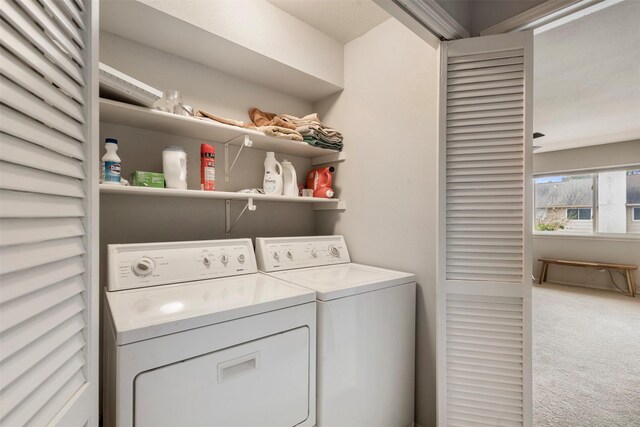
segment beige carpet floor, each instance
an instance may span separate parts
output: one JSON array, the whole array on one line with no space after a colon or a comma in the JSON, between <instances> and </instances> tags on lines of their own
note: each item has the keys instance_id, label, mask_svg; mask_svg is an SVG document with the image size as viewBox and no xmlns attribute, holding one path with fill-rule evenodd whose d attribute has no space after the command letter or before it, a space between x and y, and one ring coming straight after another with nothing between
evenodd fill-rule
<instances>
[{"instance_id":1,"label":"beige carpet floor","mask_svg":"<svg viewBox=\"0 0 640 427\"><path fill-rule=\"evenodd\" d=\"M545 284L533 286L533 375L534 427L587 427L640 426L640 298L633 299L623 294L562 285Z\"/></svg>"}]
</instances>

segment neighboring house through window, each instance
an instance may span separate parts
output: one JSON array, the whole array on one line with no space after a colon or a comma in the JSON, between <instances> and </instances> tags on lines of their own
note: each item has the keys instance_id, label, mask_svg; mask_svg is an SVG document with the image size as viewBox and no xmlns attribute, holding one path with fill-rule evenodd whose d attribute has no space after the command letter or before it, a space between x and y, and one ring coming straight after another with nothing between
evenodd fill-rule
<instances>
[{"instance_id":1,"label":"neighboring house through window","mask_svg":"<svg viewBox=\"0 0 640 427\"><path fill-rule=\"evenodd\" d=\"M627 233L640 233L640 170L635 170L632 174L627 177L628 181L627 190L627 210L629 211L627 225Z\"/></svg>"},{"instance_id":2,"label":"neighboring house through window","mask_svg":"<svg viewBox=\"0 0 640 427\"><path fill-rule=\"evenodd\" d=\"M604 171L596 173L568 174L535 178L535 231L560 232L581 234L604 233L621 233L640 234L640 169L626 170Z\"/></svg>"},{"instance_id":3,"label":"neighboring house through window","mask_svg":"<svg viewBox=\"0 0 640 427\"><path fill-rule=\"evenodd\" d=\"M591 209L593 205L593 178L591 174L583 174L581 175L570 175L536 178L535 185L535 206L536 212L535 217L536 231L559 231L575 233L592 233Z\"/></svg>"}]
</instances>

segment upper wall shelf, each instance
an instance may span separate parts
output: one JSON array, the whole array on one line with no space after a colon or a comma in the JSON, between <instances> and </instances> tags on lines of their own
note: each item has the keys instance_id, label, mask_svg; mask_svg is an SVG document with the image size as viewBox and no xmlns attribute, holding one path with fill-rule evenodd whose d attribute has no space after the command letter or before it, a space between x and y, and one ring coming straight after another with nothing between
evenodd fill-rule
<instances>
[{"instance_id":1,"label":"upper wall shelf","mask_svg":"<svg viewBox=\"0 0 640 427\"><path fill-rule=\"evenodd\" d=\"M284 62L279 61L170 14L161 11L146 2L129 0L130 1L100 1L100 30L108 32L131 40L199 63L254 83L313 102L323 99L342 90L342 81L336 81L311 74ZM246 23L248 32L251 25Z\"/></svg>"},{"instance_id":2,"label":"upper wall shelf","mask_svg":"<svg viewBox=\"0 0 640 427\"><path fill-rule=\"evenodd\" d=\"M220 143L227 143L238 146L243 145L242 135L247 135L253 143L252 148L309 158L313 158L314 164L325 163L344 160L344 154L336 151L312 146L304 142L294 141L271 137L257 131L219 123L209 120L196 119L136 106L106 99L100 99L100 121L140 128L174 135L199 139Z\"/></svg>"}]
</instances>

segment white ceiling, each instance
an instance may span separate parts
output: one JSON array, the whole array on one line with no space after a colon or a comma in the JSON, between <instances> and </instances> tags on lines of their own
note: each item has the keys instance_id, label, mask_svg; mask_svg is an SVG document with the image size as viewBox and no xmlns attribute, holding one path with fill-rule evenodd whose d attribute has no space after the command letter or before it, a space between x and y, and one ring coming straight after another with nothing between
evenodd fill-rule
<instances>
[{"instance_id":1,"label":"white ceiling","mask_svg":"<svg viewBox=\"0 0 640 427\"><path fill-rule=\"evenodd\" d=\"M534 131L541 132L547 136L535 140L534 144L542 147L539 152L610 143L640 138L640 25L640 0L627 0L534 36Z\"/></svg>"},{"instance_id":2,"label":"white ceiling","mask_svg":"<svg viewBox=\"0 0 640 427\"><path fill-rule=\"evenodd\" d=\"M268 2L335 39L345 44L364 34L390 17L387 13L371 0L267 0Z\"/></svg>"}]
</instances>

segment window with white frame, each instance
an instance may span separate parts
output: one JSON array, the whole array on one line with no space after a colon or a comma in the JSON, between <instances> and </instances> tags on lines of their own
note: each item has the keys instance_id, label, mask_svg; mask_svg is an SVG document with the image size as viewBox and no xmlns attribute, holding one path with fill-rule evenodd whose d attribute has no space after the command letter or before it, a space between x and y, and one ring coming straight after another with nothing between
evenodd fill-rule
<instances>
[{"instance_id":1,"label":"window with white frame","mask_svg":"<svg viewBox=\"0 0 640 427\"><path fill-rule=\"evenodd\" d=\"M566 216L568 220L592 220L592 208L568 208Z\"/></svg>"},{"instance_id":2,"label":"window with white frame","mask_svg":"<svg viewBox=\"0 0 640 427\"><path fill-rule=\"evenodd\" d=\"M590 173L567 174L550 176L539 176L534 179L535 193L535 231L578 234L608 234L612 233L625 234L640 234L640 169L630 169L628 170L615 170Z\"/></svg>"}]
</instances>

